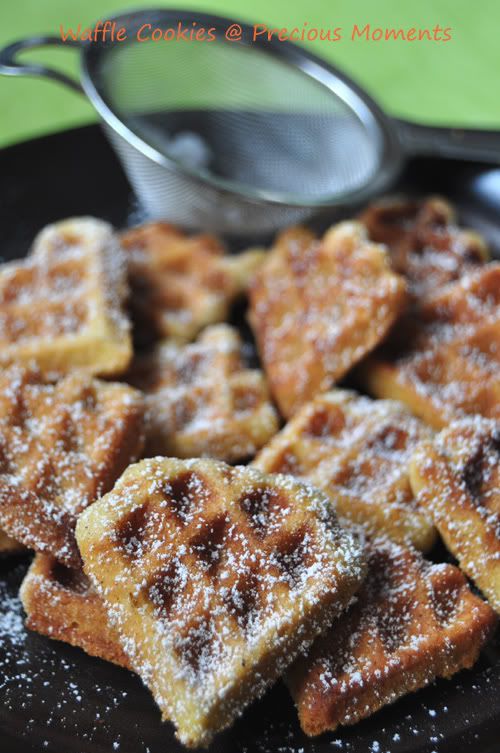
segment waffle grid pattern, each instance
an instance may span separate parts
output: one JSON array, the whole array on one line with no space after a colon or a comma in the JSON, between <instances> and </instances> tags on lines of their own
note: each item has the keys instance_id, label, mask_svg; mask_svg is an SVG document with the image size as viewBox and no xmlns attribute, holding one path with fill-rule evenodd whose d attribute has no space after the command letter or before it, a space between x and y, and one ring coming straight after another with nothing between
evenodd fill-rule
<instances>
[{"instance_id":1,"label":"waffle grid pattern","mask_svg":"<svg viewBox=\"0 0 500 753\"><path fill-rule=\"evenodd\" d=\"M126 385L100 382L80 373L67 376L56 384L48 383L35 371L13 367L0 373L0 524L7 534L35 550L49 552L69 566L78 566L80 559L73 533L77 515L89 504L110 488L127 465L138 457L143 445L143 402L139 393Z\"/></svg>"},{"instance_id":2,"label":"waffle grid pattern","mask_svg":"<svg viewBox=\"0 0 500 753\"><path fill-rule=\"evenodd\" d=\"M129 468L111 492L79 518L77 536L87 570L107 604L135 669L150 686L163 712L176 723L180 739L190 744L207 742L215 731L227 725L251 698L259 695L301 648L307 645L348 601L363 574L359 545L337 525L322 494L285 477L267 477L252 468L236 469L214 461L153 459ZM162 645L162 655L157 655L157 645Z\"/></svg>"},{"instance_id":3,"label":"waffle grid pattern","mask_svg":"<svg viewBox=\"0 0 500 753\"><path fill-rule=\"evenodd\" d=\"M465 230L457 226L455 213L451 205L443 198L432 196L422 200L388 199L369 205L359 218L367 228L370 237L374 242L386 244L389 248L392 264L395 270L406 278L411 293L419 300L446 284L452 282L473 271L489 259L489 251L482 237L470 230Z\"/></svg>"},{"instance_id":4,"label":"waffle grid pattern","mask_svg":"<svg viewBox=\"0 0 500 753\"><path fill-rule=\"evenodd\" d=\"M409 320L404 319L398 326L392 346L366 363L361 369L359 378L375 397L398 399L405 403L411 411L436 428L442 428L455 419L468 414L478 414L495 419L500 417L500 277L500 263L491 263L451 285L444 287L420 305Z\"/></svg>"},{"instance_id":5,"label":"waffle grid pattern","mask_svg":"<svg viewBox=\"0 0 500 753\"><path fill-rule=\"evenodd\" d=\"M232 256L227 255L223 246L215 237L206 234L187 236L178 229L165 223L151 223L126 231L120 238L128 257L131 292L131 310L135 325L135 334L139 343L145 344L156 338L174 338L181 341L191 341L203 327L227 319L230 305L246 286L253 272L262 261L263 251L255 250Z\"/></svg>"},{"instance_id":6,"label":"waffle grid pattern","mask_svg":"<svg viewBox=\"0 0 500 753\"><path fill-rule=\"evenodd\" d=\"M496 616L489 606L471 592L464 577L458 568L448 564L433 564L426 561L414 550L380 539L369 544L368 574L356 601L335 624L334 628L316 642L307 658L298 660L288 675L288 683L297 706L301 725L306 733L313 735L336 729L339 724L353 724L407 693L423 687L437 677L448 677L463 668L472 666L497 624Z\"/></svg>"},{"instance_id":7,"label":"waffle grid pattern","mask_svg":"<svg viewBox=\"0 0 500 753\"><path fill-rule=\"evenodd\" d=\"M439 434L433 442L427 442L418 447L413 457L410 473L413 488L420 504L431 516L449 550L458 560L461 567L483 592L493 607L500 613L500 423L476 416L453 423Z\"/></svg>"},{"instance_id":8,"label":"waffle grid pattern","mask_svg":"<svg viewBox=\"0 0 500 753\"><path fill-rule=\"evenodd\" d=\"M130 362L132 352L129 324L122 307L127 291L123 254L109 224L91 218L77 218L49 226L35 239L31 255L22 261L2 265L0 269L0 364L35 364L49 374L64 374L76 368L95 375L111 375L123 372Z\"/></svg>"},{"instance_id":9,"label":"waffle grid pattern","mask_svg":"<svg viewBox=\"0 0 500 753\"><path fill-rule=\"evenodd\" d=\"M152 353L137 358L128 380L144 392L147 408L147 442L146 451L148 455L166 455L180 457L210 457L230 462L241 461L252 457L278 431L278 418L270 400L265 378L260 370L247 368L243 355L243 344L237 330L227 325L215 325L206 329L195 343L182 345L169 341L159 345Z\"/></svg>"},{"instance_id":10,"label":"waffle grid pattern","mask_svg":"<svg viewBox=\"0 0 500 753\"><path fill-rule=\"evenodd\" d=\"M306 480L329 494L339 516L349 522L359 524L370 534L384 531L393 539L401 542L409 541L424 551L430 549L435 541L435 530L415 504L408 476L408 464L414 449L422 439L430 437L431 431L408 413L404 406L392 401L374 401L353 392L335 390L320 396L306 405L258 455L253 465L268 473L288 473Z\"/></svg>"}]
</instances>

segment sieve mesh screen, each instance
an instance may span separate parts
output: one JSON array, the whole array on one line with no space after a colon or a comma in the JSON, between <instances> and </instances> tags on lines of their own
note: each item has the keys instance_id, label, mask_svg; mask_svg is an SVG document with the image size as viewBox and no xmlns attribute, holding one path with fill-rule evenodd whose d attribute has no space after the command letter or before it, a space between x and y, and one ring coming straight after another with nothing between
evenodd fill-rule
<instances>
[{"instance_id":1,"label":"sieve mesh screen","mask_svg":"<svg viewBox=\"0 0 500 753\"><path fill-rule=\"evenodd\" d=\"M302 71L259 47L219 41L207 42L164 41L140 43L132 36L130 41L107 47L99 59L98 86L103 98L124 124L159 152L239 186L266 192L282 192L302 203L352 191L369 182L377 171L380 159L378 145L358 114L337 94Z\"/></svg>"}]
</instances>

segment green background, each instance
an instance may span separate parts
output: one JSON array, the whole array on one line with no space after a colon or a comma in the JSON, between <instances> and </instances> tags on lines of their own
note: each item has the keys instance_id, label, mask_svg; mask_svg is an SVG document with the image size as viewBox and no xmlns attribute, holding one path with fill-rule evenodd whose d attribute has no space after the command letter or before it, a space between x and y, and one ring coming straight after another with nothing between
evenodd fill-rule
<instances>
[{"instance_id":1,"label":"green background","mask_svg":"<svg viewBox=\"0 0 500 753\"><path fill-rule=\"evenodd\" d=\"M192 0L187 6L221 13L246 20L290 27L308 22L309 26L342 27L346 36L353 24L398 27L432 27L438 24L452 27L453 39L448 43L392 41L388 42L344 41L333 44L322 42L310 43L315 52L337 64L369 90L390 113L425 123L483 127L500 127L500 0L334 0ZM94 120L95 116L90 105L77 95L55 84L42 80L0 77L0 145ZM42 33L59 34L59 24L66 26L87 25L132 5L125 0L0 0L0 45L24 36ZM69 50L30 52L30 58L54 63L68 71L76 71L76 54ZM135 0L134 8L164 4Z\"/></svg>"}]
</instances>

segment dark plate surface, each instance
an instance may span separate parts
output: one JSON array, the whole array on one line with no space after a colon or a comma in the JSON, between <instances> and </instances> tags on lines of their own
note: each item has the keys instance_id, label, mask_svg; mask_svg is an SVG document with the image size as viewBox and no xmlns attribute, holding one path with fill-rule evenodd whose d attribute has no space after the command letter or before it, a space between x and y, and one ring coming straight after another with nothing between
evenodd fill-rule
<instances>
[{"instance_id":1,"label":"dark plate surface","mask_svg":"<svg viewBox=\"0 0 500 753\"><path fill-rule=\"evenodd\" d=\"M185 750L174 739L171 725L161 723L157 708L137 677L126 671L89 657L79 650L25 631L17 591L29 558L16 558L0 562L0 752L5 753L42 753L174 753ZM500 640L499 635L471 671L464 671L450 681L439 681L425 690L405 698L358 725L310 741L301 733L289 695L279 682L262 700L252 705L238 723L215 741L212 753L428 753L500 753ZM24 256L35 233L45 224L72 215L93 214L124 226L136 212L130 190L117 161L97 126L91 126L21 144L0 152L0 200L1 256L5 259ZM500 170L486 166L420 160L409 166L399 187L414 193L442 192L458 205L463 221L484 233L498 255L500 251Z\"/></svg>"}]
</instances>

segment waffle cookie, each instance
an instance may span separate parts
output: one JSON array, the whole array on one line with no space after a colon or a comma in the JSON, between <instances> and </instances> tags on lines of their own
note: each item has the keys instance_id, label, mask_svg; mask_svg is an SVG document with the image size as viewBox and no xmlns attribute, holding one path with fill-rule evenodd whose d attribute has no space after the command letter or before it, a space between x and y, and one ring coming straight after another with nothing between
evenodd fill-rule
<instances>
[{"instance_id":1,"label":"waffle cookie","mask_svg":"<svg viewBox=\"0 0 500 753\"><path fill-rule=\"evenodd\" d=\"M128 668L129 661L122 648L115 630L108 624L108 617L103 603L91 586L85 574L80 570L73 570L64 566L49 555L37 554L26 575L21 586L20 595L26 615L26 627L50 638L62 641L81 648L89 654Z\"/></svg>"},{"instance_id":2,"label":"waffle cookie","mask_svg":"<svg viewBox=\"0 0 500 753\"><path fill-rule=\"evenodd\" d=\"M128 380L144 392L147 410L146 417L146 455L168 455L182 458L197 457L210 457L231 462L251 458L278 431L278 418L270 401L265 378L260 370L247 368L243 356L243 344L236 329L222 324L207 328L195 343L184 345L169 341L159 344L150 354L137 358Z\"/></svg>"},{"instance_id":3,"label":"waffle cookie","mask_svg":"<svg viewBox=\"0 0 500 753\"><path fill-rule=\"evenodd\" d=\"M35 364L45 372L64 373L78 368L92 374L113 375L126 370L132 355L132 351L128 320L123 313L122 306L127 290L123 252L109 224L92 218L79 218L68 220L46 227L35 240L32 255L21 261L0 265L0 366L12 363Z\"/></svg>"},{"instance_id":4,"label":"waffle cookie","mask_svg":"<svg viewBox=\"0 0 500 753\"><path fill-rule=\"evenodd\" d=\"M80 373L67 376L56 384L46 383L36 371L14 367L0 372L0 525L5 532L30 548L51 554L68 566L78 567L80 559L74 538L75 517L99 496L110 489L118 476L141 453L143 442L143 403L140 394L126 385L100 382Z\"/></svg>"},{"instance_id":5,"label":"waffle cookie","mask_svg":"<svg viewBox=\"0 0 500 753\"><path fill-rule=\"evenodd\" d=\"M372 395L381 398L392 398L404 402L410 410L435 428L442 428L455 418L477 413L490 418L500 418L500 263L492 263L435 293L419 306L412 317L398 325L392 345L364 363L358 372L358 379Z\"/></svg>"},{"instance_id":6,"label":"waffle cookie","mask_svg":"<svg viewBox=\"0 0 500 753\"><path fill-rule=\"evenodd\" d=\"M494 609L500 613L500 423L475 416L452 424L441 432L433 442L425 442L416 450L411 464L410 475L412 485L419 502L432 518L450 552L455 556L461 567L483 592Z\"/></svg>"},{"instance_id":7,"label":"waffle cookie","mask_svg":"<svg viewBox=\"0 0 500 753\"><path fill-rule=\"evenodd\" d=\"M104 600L134 669L151 689L164 717L174 722L179 739L188 746L207 745L215 733L229 725L251 699L263 693L298 653L326 628L347 603L364 575L362 552L352 535L339 528L323 493L283 476L269 477L252 468L234 467L212 460L187 460L154 458L129 467L110 493L86 510L79 518L76 534L86 571Z\"/></svg>"},{"instance_id":8,"label":"waffle cookie","mask_svg":"<svg viewBox=\"0 0 500 753\"><path fill-rule=\"evenodd\" d=\"M429 550L436 539L435 528L415 504L408 477L408 463L414 449L422 439L430 437L430 431L407 411L401 404L391 401L373 401L349 391L335 390L319 396L302 408L286 426L259 454L253 462L254 466L267 473L288 473L308 481L329 494L339 517L361 525L370 534L384 532L397 541L409 541L422 550Z\"/></svg>"},{"instance_id":9,"label":"waffle cookie","mask_svg":"<svg viewBox=\"0 0 500 753\"><path fill-rule=\"evenodd\" d=\"M254 278L250 292L251 303L249 316L272 392L283 415L288 418L319 392L324 392L343 377L357 362L380 343L399 314L406 300L405 284L402 278L391 271L385 249L368 241L363 226L358 223L345 222L331 228L320 241L304 228L293 228L282 233Z\"/></svg>"},{"instance_id":10,"label":"waffle cookie","mask_svg":"<svg viewBox=\"0 0 500 753\"><path fill-rule=\"evenodd\" d=\"M301 657L288 672L287 681L296 704L302 729L311 736L358 722L407 693L425 686L437 677L449 677L458 671L474 664L482 647L491 635L496 624L495 614L489 606L471 592L462 573L452 565L427 563L416 551L385 540L380 540L369 545L368 575L354 602L325 635L317 640L306 657Z\"/></svg>"},{"instance_id":11,"label":"waffle cookie","mask_svg":"<svg viewBox=\"0 0 500 753\"><path fill-rule=\"evenodd\" d=\"M213 236L205 234L187 236L179 229L163 222L156 222L130 229L121 235L122 244L128 255L131 292L131 310L138 342L149 343L155 339L174 338L183 341L191 341L204 326L225 320L228 316L230 305L247 286L251 275L263 259L264 251L254 250L232 256L226 254L224 246Z\"/></svg>"},{"instance_id":12,"label":"waffle cookie","mask_svg":"<svg viewBox=\"0 0 500 753\"><path fill-rule=\"evenodd\" d=\"M456 215L451 205L441 197L432 196L421 200L390 198L374 202L364 210L359 219L365 225L372 240L378 243L384 243L389 247L393 268L407 279L409 290L419 299L443 285L459 279L466 273L473 271L489 259L489 251L483 239L476 232L459 228L456 223Z\"/></svg>"}]
</instances>

